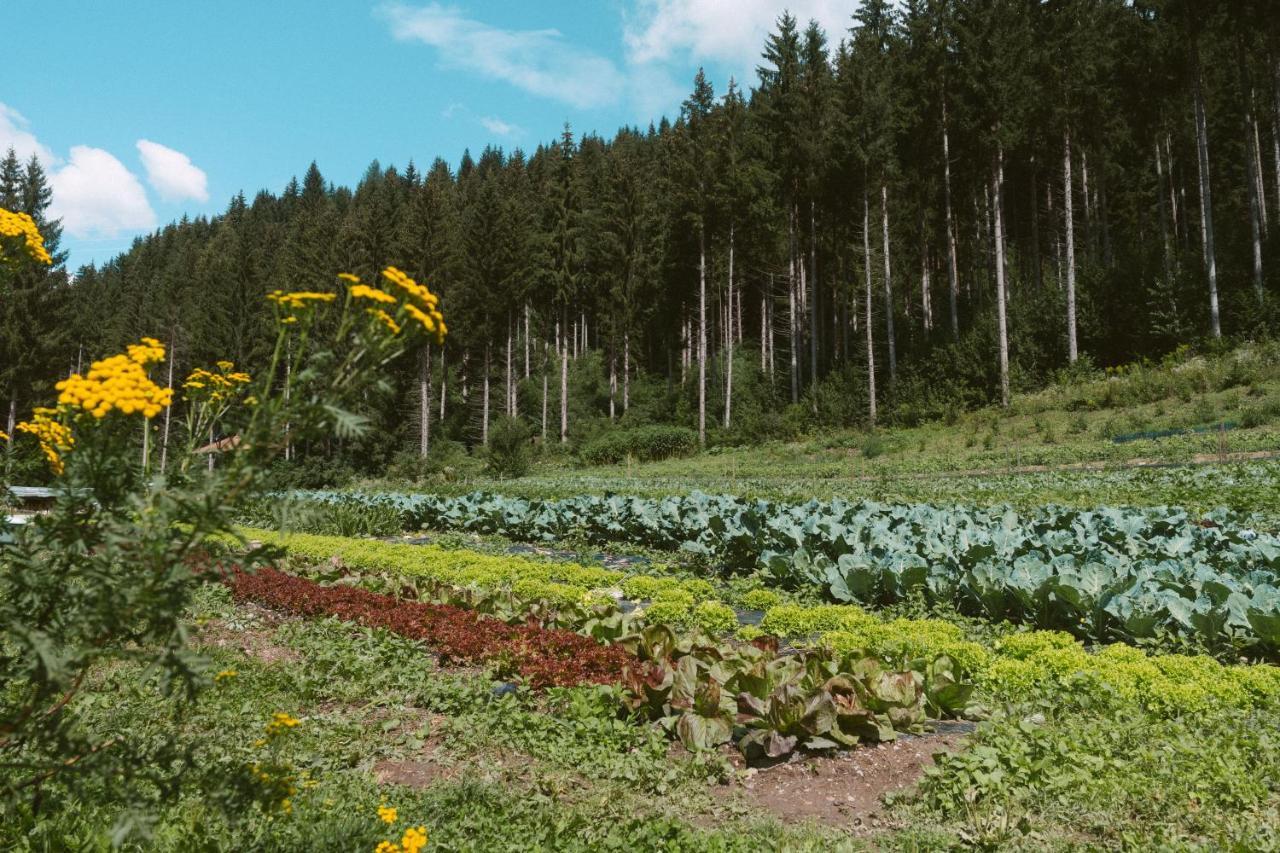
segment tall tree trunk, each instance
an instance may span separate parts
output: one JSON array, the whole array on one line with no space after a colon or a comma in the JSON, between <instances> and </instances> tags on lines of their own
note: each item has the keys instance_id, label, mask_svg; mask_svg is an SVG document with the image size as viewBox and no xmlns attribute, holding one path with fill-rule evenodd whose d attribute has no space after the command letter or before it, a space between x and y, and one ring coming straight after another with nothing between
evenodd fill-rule
<instances>
[{"instance_id":1,"label":"tall tree trunk","mask_svg":"<svg viewBox=\"0 0 1280 853\"><path fill-rule=\"evenodd\" d=\"M567 341L562 352L561 365L560 398L560 444L567 444L568 420L568 374L569 352Z\"/></svg>"},{"instance_id":2,"label":"tall tree trunk","mask_svg":"<svg viewBox=\"0 0 1280 853\"><path fill-rule=\"evenodd\" d=\"M529 303L525 301L523 314L524 316L524 378L529 379L531 375L530 352L531 341L530 340L530 314L531 312Z\"/></svg>"},{"instance_id":3,"label":"tall tree trunk","mask_svg":"<svg viewBox=\"0 0 1280 853\"><path fill-rule=\"evenodd\" d=\"M1197 44L1192 42L1192 90L1196 135L1201 215L1201 232L1205 266L1209 291L1211 332L1215 338L1221 338L1221 331L1217 283L1216 255L1214 245L1214 237L1207 127Z\"/></svg>"},{"instance_id":4,"label":"tall tree trunk","mask_svg":"<svg viewBox=\"0 0 1280 853\"><path fill-rule=\"evenodd\" d=\"M1173 279L1172 262L1173 254L1169 229L1168 214L1166 209L1164 168L1160 143L1157 138L1155 146L1155 155L1158 184L1156 189L1157 203L1163 243L1163 260L1166 283L1171 284Z\"/></svg>"},{"instance_id":5,"label":"tall tree trunk","mask_svg":"<svg viewBox=\"0 0 1280 853\"><path fill-rule=\"evenodd\" d=\"M447 348L447 344L442 344L441 360L442 374L439 413L439 419L443 424L446 414L447 389L448 385L447 362L446 358Z\"/></svg>"},{"instance_id":6,"label":"tall tree trunk","mask_svg":"<svg viewBox=\"0 0 1280 853\"><path fill-rule=\"evenodd\" d=\"M1272 135L1274 164L1275 192L1274 196L1276 200L1277 216L1280 217L1280 54L1272 59L1273 79L1272 91L1273 95Z\"/></svg>"},{"instance_id":7,"label":"tall tree trunk","mask_svg":"<svg viewBox=\"0 0 1280 853\"><path fill-rule=\"evenodd\" d=\"M1254 93L1251 88L1250 101L1254 159L1253 166L1257 189L1260 226L1264 237L1269 229L1267 200L1266 200L1265 177L1261 147L1261 138L1257 116L1252 111L1254 99Z\"/></svg>"},{"instance_id":8,"label":"tall tree trunk","mask_svg":"<svg viewBox=\"0 0 1280 853\"><path fill-rule=\"evenodd\" d=\"M768 364L768 338L767 297L763 292L760 301L760 339L761 343L760 352L760 368L762 373L767 372Z\"/></svg>"},{"instance_id":9,"label":"tall tree trunk","mask_svg":"<svg viewBox=\"0 0 1280 853\"><path fill-rule=\"evenodd\" d=\"M1251 100L1247 105L1244 118L1245 150L1248 162L1246 167L1249 201L1249 216L1251 235L1254 288L1257 300L1262 303L1264 299L1264 286L1262 248L1263 228L1263 211L1259 191L1261 184L1261 177L1254 171L1259 162L1256 157L1254 126Z\"/></svg>"},{"instance_id":10,"label":"tall tree trunk","mask_svg":"<svg viewBox=\"0 0 1280 853\"><path fill-rule=\"evenodd\" d=\"M706 447L706 405L707 375L707 308L706 273L705 230L700 225L699 230L699 337L698 341L699 383L698 391L699 409L698 421L699 427L699 446Z\"/></svg>"},{"instance_id":11,"label":"tall tree trunk","mask_svg":"<svg viewBox=\"0 0 1280 853\"><path fill-rule=\"evenodd\" d=\"M506 346L505 373L505 408L507 416L512 417L516 415L517 402L516 397L516 382L513 370L513 348L514 318L509 316L507 341Z\"/></svg>"},{"instance_id":12,"label":"tall tree trunk","mask_svg":"<svg viewBox=\"0 0 1280 853\"><path fill-rule=\"evenodd\" d=\"M549 349L545 340L543 340L542 388L541 425L541 444L544 449L547 445L548 435L549 371Z\"/></svg>"},{"instance_id":13,"label":"tall tree trunk","mask_svg":"<svg viewBox=\"0 0 1280 853\"><path fill-rule=\"evenodd\" d=\"M992 190L994 212L996 288L1001 394L1001 406L1008 408L1010 400L1005 269L1003 206L1003 148L998 143Z\"/></svg>"},{"instance_id":14,"label":"tall tree trunk","mask_svg":"<svg viewBox=\"0 0 1280 853\"><path fill-rule=\"evenodd\" d=\"M932 304L930 286L929 244L925 240L921 254L921 289L922 311L922 324L926 335L932 332L933 324Z\"/></svg>"},{"instance_id":15,"label":"tall tree trunk","mask_svg":"<svg viewBox=\"0 0 1280 853\"><path fill-rule=\"evenodd\" d=\"M958 299L959 287L956 231L952 208L951 176L949 152L949 138L946 102L944 97L942 108L943 128L944 178L944 191L948 257L948 273L950 320L953 339L958 339Z\"/></svg>"},{"instance_id":16,"label":"tall tree trunk","mask_svg":"<svg viewBox=\"0 0 1280 853\"><path fill-rule=\"evenodd\" d=\"M1078 357L1076 304L1076 269L1074 221L1071 135L1069 127L1064 130L1063 184L1064 221L1065 225L1067 341L1069 363L1075 364Z\"/></svg>"},{"instance_id":17,"label":"tall tree trunk","mask_svg":"<svg viewBox=\"0 0 1280 853\"><path fill-rule=\"evenodd\" d=\"M809 273L808 302L811 385L814 392L812 400L812 411L816 415L818 411L817 388L819 377L819 323L818 319L819 305L818 287L819 283L819 275L817 263L816 228L816 203L810 199L810 230Z\"/></svg>"},{"instance_id":18,"label":"tall tree trunk","mask_svg":"<svg viewBox=\"0 0 1280 853\"><path fill-rule=\"evenodd\" d=\"M1169 168L1169 175L1168 190L1170 205L1171 224L1174 237L1180 247L1180 251L1185 251L1186 247L1185 226L1183 213L1185 205L1179 205L1178 188L1178 183L1175 177L1171 138L1171 133L1165 133L1165 160Z\"/></svg>"},{"instance_id":19,"label":"tall tree trunk","mask_svg":"<svg viewBox=\"0 0 1280 853\"><path fill-rule=\"evenodd\" d=\"M615 403L618 383L617 382L616 358L612 348L609 355L609 418L611 423L616 420Z\"/></svg>"},{"instance_id":20,"label":"tall tree trunk","mask_svg":"<svg viewBox=\"0 0 1280 853\"><path fill-rule=\"evenodd\" d=\"M420 372L419 379L420 409L419 416L420 420L419 451L420 457L425 459L429 455L430 447L431 412L432 390L431 379L432 357L430 344L425 345L420 357Z\"/></svg>"},{"instance_id":21,"label":"tall tree trunk","mask_svg":"<svg viewBox=\"0 0 1280 853\"><path fill-rule=\"evenodd\" d=\"M491 371L490 360L490 345L486 342L483 368L484 372L482 386L482 445L488 447L488 440L490 416L490 375Z\"/></svg>"},{"instance_id":22,"label":"tall tree trunk","mask_svg":"<svg viewBox=\"0 0 1280 853\"><path fill-rule=\"evenodd\" d=\"M875 428L877 416L872 310L873 302L872 265L869 231L869 198L864 182L864 211L863 234L865 294L865 335L867 360L868 408L869 427Z\"/></svg>"},{"instance_id":23,"label":"tall tree trunk","mask_svg":"<svg viewBox=\"0 0 1280 853\"><path fill-rule=\"evenodd\" d=\"M887 183L881 183L882 209L884 278L883 284L886 322L886 341L888 353L890 391L896 383L896 343L893 318L894 308L891 280L889 217L887 206Z\"/></svg>"},{"instance_id":24,"label":"tall tree trunk","mask_svg":"<svg viewBox=\"0 0 1280 853\"><path fill-rule=\"evenodd\" d=\"M629 390L630 366L630 353L629 330L624 330L623 341L623 411L625 415L629 408Z\"/></svg>"},{"instance_id":25,"label":"tall tree trunk","mask_svg":"<svg viewBox=\"0 0 1280 853\"><path fill-rule=\"evenodd\" d=\"M791 402L795 405L799 400L799 367L798 363L799 335L799 323L797 313L797 269L794 207L788 207L788 251L789 257L788 280L788 309L790 368Z\"/></svg>"},{"instance_id":26,"label":"tall tree trunk","mask_svg":"<svg viewBox=\"0 0 1280 853\"><path fill-rule=\"evenodd\" d=\"M1093 220L1093 207L1090 187L1087 157L1087 150L1082 148L1080 154L1085 240L1088 255L1091 260L1096 260L1096 235Z\"/></svg>"},{"instance_id":27,"label":"tall tree trunk","mask_svg":"<svg viewBox=\"0 0 1280 853\"><path fill-rule=\"evenodd\" d=\"M726 430L730 428L732 407L734 335L733 324L734 298L735 293L734 284L735 236L734 226L731 222L729 230L728 281L728 294L729 302L727 312L728 324L727 345L725 351L726 368L725 389L725 405L723 421L723 425Z\"/></svg>"}]
</instances>

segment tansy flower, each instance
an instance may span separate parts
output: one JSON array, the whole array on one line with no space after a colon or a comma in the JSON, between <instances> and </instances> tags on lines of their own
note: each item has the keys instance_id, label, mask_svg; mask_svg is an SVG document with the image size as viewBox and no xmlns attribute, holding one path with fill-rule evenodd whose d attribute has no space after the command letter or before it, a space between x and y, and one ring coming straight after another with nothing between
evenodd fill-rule
<instances>
[{"instance_id":1,"label":"tansy flower","mask_svg":"<svg viewBox=\"0 0 1280 853\"><path fill-rule=\"evenodd\" d=\"M381 290L361 284L358 284L350 288L350 293L353 298L362 299L367 299L386 304L395 304L397 300L391 294Z\"/></svg>"},{"instance_id":2,"label":"tansy flower","mask_svg":"<svg viewBox=\"0 0 1280 853\"><path fill-rule=\"evenodd\" d=\"M338 278L353 284L359 284L360 280L356 275L346 272L338 273Z\"/></svg>"},{"instance_id":3,"label":"tansy flower","mask_svg":"<svg viewBox=\"0 0 1280 853\"><path fill-rule=\"evenodd\" d=\"M2 431L0 431L0 441L10 441L10 436Z\"/></svg>"},{"instance_id":4,"label":"tansy flower","mask_svg":"<svg viewBox=\"0 0 1280 853\"><path fill-rule=\"evenodd\" d=\"M336 297L335 293L315 292L294 292L288 293L278 290L268 295L268 300L284 308L295 309L304 309L315 303L325 303L332 302Z\"/></svg>"},{"instance_id":5,"label":"tansy flower","mask_svg":"<svg viewBox=\"0 0 1280 853\"><path fill-rule=\"evenodd\" d=\"M377 813L380 819L387 824L392 824L396 822L398 813L396 808L383 805L378 808Z\"/></svg>"},{"instance_id":6,"label":"tansy flower","mask_svg":"<svg viewBox=\"0 0 1280 853\"><path fill-rule=\"evenodd\" d=\"M24 251L34 261L47 265L52 265L52 258L46 248L42 237L33 219L27 213L13 212L0 207L0 238L17 238L22 240Z\"/></svg>"},{"instance_id":7,"label":"tansy flower","mask_svg":"<svg viewBox=\"0 0 1280 853\"><path fill-rule=\"evenodd\" d=\"M18 430L32 435L38 440L41 450L55 475L62 475L65 469L63 455L74 447L75 441L70 429L55 418L57 410L38 406L33 411L32 421L22 422L17 425Z\"/></svg>"},{"instance_id":8,"label":"tansy flower","mask_svg":"<svg viewBox=\"0 0 1280 853\"><path fill-rule=\"evenodd\" d=\"M215 683L218 682L236 677L239 673L233 669L226 669L219 672L213 679Z\"/></svg>"},{"instance_id":9,"label":"tansy flower","mask_svg":"<svg viewBox=\"0 0 1280 853\"><path fill-rule=\"evenodd\" d=\"M401 331L400 325L389 315L381 309L367 309L367 313L374 317L394 335L398 335Z\"/></svg>"},{"instance_id":10,"label":"tansy flower","mask_svg":"<svg viewBox=\"0 0 1280 853\"><path fill-rule=\"evenodd\" d=\"M375 849L375 853L401 853L399 846L389 841L383 840Z\"/></svg>"}]
</instances>

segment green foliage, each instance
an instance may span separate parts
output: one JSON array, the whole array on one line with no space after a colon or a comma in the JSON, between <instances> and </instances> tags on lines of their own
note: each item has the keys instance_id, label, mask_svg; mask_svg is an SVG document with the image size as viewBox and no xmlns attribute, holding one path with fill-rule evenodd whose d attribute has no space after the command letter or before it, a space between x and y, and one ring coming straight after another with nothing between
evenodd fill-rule
<instances>
[{"instance_id":1,"label":"green foliage","mask_svg":"<svg viewBox=\"0 0 1280 853\"><path fill-rule=\"evenodd\" d=\"M616 464L630 459L645 462L689 455L697 450L697 434L692 430L673 426L652 425L634 428L606 430L585 444L578 453L584 462L591 465L601 465Z\"/></svg>"},{"instance_id":2,"label":"green foliage","mask_svg":"<svg viewBox=\"0 0 1280 853\"><path fill-rule=\"evenodd\" d=\"M485 455L488 472L499 479L508 479L522 477L528 472L530 465L530 449L531 433L528 427L522 419L504 416L498 419L489 427L489 442Z\"/></svg>"}]
</instances>

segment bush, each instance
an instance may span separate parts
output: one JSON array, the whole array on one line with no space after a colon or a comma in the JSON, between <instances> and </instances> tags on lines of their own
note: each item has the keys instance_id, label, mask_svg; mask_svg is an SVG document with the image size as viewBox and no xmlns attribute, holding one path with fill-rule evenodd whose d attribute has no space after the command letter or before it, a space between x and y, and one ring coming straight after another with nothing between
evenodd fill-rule
<instances>
[{"instance_id":1,"label":"bush","mask_svg":"<svg viewBox=\"0 0 1280 853\"><path fill-rule=\"evenodd\" d=\"M530 464L529 447L532 433L522 419L510 417L501 417L493 423L489 431L489 443L486 452L487 471L499 479L516 478L523 476L528 472Z\"/></svg>"},{"instance_id":2,"label":"bush","mask_svg":"<svg viewBox=\"0 0 1280 853\"><path fill-rule=\"evenodd\" d=\"M597 465L617 464L630 458L640 461L654 461L691 454L696 451L698 444L697 434L692 430L682 427L666 425L652 425L630 429L615 429L606 431L583 444L579 455L586 464Z\"/></svg>"}]
</instances>

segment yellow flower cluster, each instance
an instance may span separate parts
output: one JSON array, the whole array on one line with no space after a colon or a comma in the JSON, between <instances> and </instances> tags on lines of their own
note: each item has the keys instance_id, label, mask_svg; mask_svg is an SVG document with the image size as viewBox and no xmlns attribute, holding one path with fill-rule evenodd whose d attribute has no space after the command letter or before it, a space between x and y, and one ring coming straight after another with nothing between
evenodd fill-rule
<instances>
[{"instance_id":1,"label":"yellow flower cluster","mask_svg":"<svg viewBox=\"0 0 1280 853\"><path fill-rule=\"evenodd\" d=\"M389 315L383 309L367 309L367 313L374 317L394 335L398 335L401 331L401 326Z\"/></svg>"},{"instance_id":2,"label":"yellow flower cluster","mask_svg":"<svg viewBox=\"0 0 1280 853\"><path fill-rule=\"evenodd\" d=\"M396 808L387 806L384 804L378 808L377 812L380 819L387 824L392 824L396 822L398 813Z\"/></svg>"},{"instance_id":3,"label":"yellow flower cluster","mask_svg":"<svg viewBox=\"0 0 1280 853\"><path fill-rule=\"evenodd\" d=\"M60 394L58 401L59 405L77 408L100 419L115 410L127 415L141 413L147 418L153 418L172 401L173 390L159 387L147 377L146 367L150 364L165 359L164 345L152 338L143 338L140 344L128 346L126 354L119 354L93 363L86 377L76 373L55 385Z\"/></svg>"},{"instance_id":4,"label":"yellow flower cluster","mask_svg":"<svg viewBox=\"0 0 1280 853\"><path fill-rule=\"evenodd\" d=\"M397 300L393 295L385 291L362 284L355 284L350 289L350 293L353 298L362 299L367 299L385 304L396 304Z\"/></svg>"},{"instance_id":5,"label":"yellow flower cluster","mask_svg":"<svg viewBox=\"0 0 1280 853\"><path fill-rule=\"evenodd\" d=\"M19 212L12 212L0 207L0 237L19 238L23 240L25 252L35 261L47 265L52 264L52 258L45 247L43 239L34 221L29 215Z\"/></svg>"},{"instance_id":6,"label":"yellow flower cluster","mask_svg":"<svg viewBox=\"0 0 1280 853\"><path fill-rule=\"evenodd\" d=\"M273 715L272 720L265 726L268 736L273 737L283 733L288 730L296 727L300 724L300 720L285 712L278 712Z\"/></svg>"},{"instance_id":7,"label":"yellow flower cluster","mask_svg":"<svg viewBox=\"0 0 1280 853\"><path fill-rule=\"evenodd\" d=\"M31 421L22 422L17 425L17 430L33 435L39 441L41 449L55 475L61 475L65 469L63 455L74 447L75 441L70 429L55 418L58 413L56 409L38 407L33 410L33 417Z\"/></svg>"},{"instance_id":8,"label":"yellow flower cluster","mask_svg":"<svg viewBox=\"0 0 1280 853\"><path fill-rule=\"evenodd\" d=\"M438 308L438 298L425 285L420 285L396 267L390 266L382 271L382 277L408 294L411 300L406 302L404 306L407 312L419 322L428 333L434 335L438 343L442 343L448 332L442 315Z\"/></svg>"},{"instance_id":9,"label":"yellow flower cluster","mask_svg":"<svg viewBox=\"0 0 1280 853\"><path fill-rule=\"evenodd\" d=\"M426 846L428 838L425 826L411 827L406 829L399 844L389 841L382 841L375 849L375 853L419 853Z\"/></svg>"},{"instance_id":10,"label":"yellow flower cluster","mask_svg":"<svg viewBox=\"0 0 1280 853\"><path fill-rule=\"evenodd\" d=\"M284 308L292 310L304 309L315 303L325 303L332 302L336 297L334 293L311 292L294 292L286 293L277 289L267 296L268 300Z\"/></svg>"},{"instance_id":11,"label":"yellow flower cluster","mask_svg":"<svg viewBox=\"0 0 1280 853\"><path fill-rule=\"evenodd\" d=\"M224 360L216 362L217 372L199 368L192 372L186 379L183 386L187 393L187 399L206 397L214 402L219 402L234 395L241 387L251 382L251 377L248 373L234 371L234 363Z\"/></svg>"},{"instance_id":12,"label":"yellow flower cluster","mask_svg":"<svg viewBox=\"0 0 1280 853\"><path fill-rule=\"evenodd\" d=\"M10 436L2 431L0 431L0 441L10 441Z\"/></svg>"},{"instance_id":13,"label":"yellow flower cluster","mask_svg":"<svg viewBox=\"0 0 1280 853\"><path fill-rule=\"evenodd\" d=\"M216 683L236 677L238 675L238 671L233 669L225 669L216 674L213 680Z\"/></svg>"}]
</instances>

